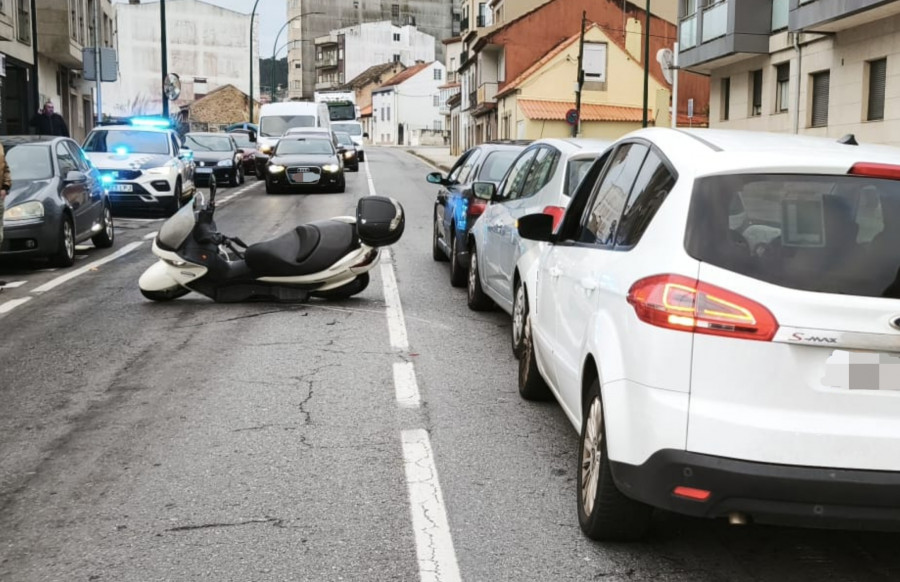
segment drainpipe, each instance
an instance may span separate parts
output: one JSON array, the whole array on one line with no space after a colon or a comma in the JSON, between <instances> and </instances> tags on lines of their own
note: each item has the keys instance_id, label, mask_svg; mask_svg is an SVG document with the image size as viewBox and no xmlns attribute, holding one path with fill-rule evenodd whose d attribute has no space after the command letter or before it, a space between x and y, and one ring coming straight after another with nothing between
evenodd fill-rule
<instances>
[{"instance_id":1,"label":"drainpipe","mask_svg":"<svg viewBox=\"0 0 900 582\"><path fill-rule=\"evenodd\" d=\"M802 49L800 43L800 37L801 31L799 30L793 34L793 46L797 56L797 80L795 90L795 104L793 116L793 134L799 134L800 97L800 86L802 78Z\"/></svg>"},{"instance_id":2,"label":"drainpipe","mask_svg":"<svg viewBox=\"0 0 900 582\"><path fill-rule=\"evenodd\" d=\"M34 111L42 107L40 101L39 78L38 72L39 70L39 54L37 30L37 19L36 0L31 0L30 4L31 8L31 29L32 51L34 64L33 67L33 75L32 92L33 106L30 110L29 114L26 118L26 123L31 117Z\"/></svg>"}]
</instances>

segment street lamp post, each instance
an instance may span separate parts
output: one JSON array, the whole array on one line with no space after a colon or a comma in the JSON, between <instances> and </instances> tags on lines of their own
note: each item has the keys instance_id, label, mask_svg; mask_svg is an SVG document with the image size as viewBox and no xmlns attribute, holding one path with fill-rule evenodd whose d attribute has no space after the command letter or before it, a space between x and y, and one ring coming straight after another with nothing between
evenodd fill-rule
<instances>
[{"instance_id":1,"label":"street lamp post","mask_svg":"<svg viewBox=\"0 0 900 582\"><path fill-rule=\"evenodd\" d=\"M280 37L280 36L291 22L300 18L313 15L323 15L323 12L315 11L314 12L304 13L296 15L285 22L284 24L278 32L273 43L273 49L271 69L272 95L273 102L274 101L276 84L275 79L276 67L275 58L276 50L275 48Z\"/></svg>"},{"instance_id":2,"label":"street lamp post","mask_svg":"<svg viewBox=\"0 0 900 582\"><path fill-rule=\"evenodd\" d=\"M253 62L254 58L253 53L253 28L257 6L260 0L255 0L251 13L250 29L249 34L249 52L250 58L249 81L249 122L253 123L253 111L254 107L253 100Z\"/></svg>"},{"instance_id":3,"label":"street lamp post","mask_svg":"<svg viewBox=\"0 0 900 582\"><path fill-rule=\"evenodd\" d=\"M163 84L162 95L162 114L164 118L169 118L169 108L168 97L165 90L165 80L168 74L167 67L167 45L165 0L161 0L160 5L161 43L161 63ZM97 73L99 79L99 67Z\"/></svg>"}]
</instances>

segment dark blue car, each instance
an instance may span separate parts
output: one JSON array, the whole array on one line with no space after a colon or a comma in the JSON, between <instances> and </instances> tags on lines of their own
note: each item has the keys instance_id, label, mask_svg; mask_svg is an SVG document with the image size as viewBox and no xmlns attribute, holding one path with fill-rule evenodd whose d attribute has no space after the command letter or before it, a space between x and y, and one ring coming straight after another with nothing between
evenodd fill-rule
<instances>
[{"instance_id":1,"label":"dark blue car","mask_svg":"<svg viewBox=\"0 0 900 582\"><path fill-rule=\"evenodd\" d=\"M485 209L487 202L474 197L471 185L475 182L492 182L496 185L500 182L515 159L529 142L518 141L514 142L492 142L475 146L463 153L445 177L440 171L427 175L427 182L441 185L435 201L433 220L433 258L437 261L450 261L450 285L461 288L466 282L468 262L467 234L472 224Z\"/></svg>"}]
</instances>

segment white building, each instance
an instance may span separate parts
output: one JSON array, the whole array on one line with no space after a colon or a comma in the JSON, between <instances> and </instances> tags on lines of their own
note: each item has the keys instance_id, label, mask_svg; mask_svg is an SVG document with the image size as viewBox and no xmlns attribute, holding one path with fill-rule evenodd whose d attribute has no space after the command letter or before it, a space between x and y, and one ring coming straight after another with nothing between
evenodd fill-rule
<instances>
[{"instance_id":1,"label":"white building","mask_svg":"<svg viewBox=\"0 0 900 582\"><path fill-rule=\"evenodd\" d=\"M198 0L166 0L167 37L167 72L179 75L182 86L181 96L169 106L170 112L219 87L230 84L248 94L250 62L253 62L253 96L259 98L259 46L258 19L254 24L253 58L249 50L250 28L250 14L233 11ZM103 104L104 113L115 116L162 113L162 100L159 2L118 4L116 17L119 41L119 82L104 85Z\"/></svg>"},{"instance_id":2,"label":"white building","mask_svg":"<svg viewBox=\"0 0 900 582\"><path fill-rule=\"evenodd\" d=\"M408 67L419 61L430 62L435 60L435 38L431 35L418 31L415 26L395 26L389 21L367 23L335 30L329 34L315 39L316 90L325 90L337 88L349 81L370 67L388 62L398 62Z\"/></svg>"},{"instance_id":3,"label":"white building","mask_svg":"<svg viewBox=\"0 0 900 582\"><path fill-rule=\"evenodd\" d=\"M372 107L373 131L370 136L373 143L380 144L411 145L443 145L445 132L444 117L440 111L440 87L446 83L446 68L443 63L435 61L428 63L419 63L405 70L386 82L372 94Z\"/></svg>"}]
</instances>

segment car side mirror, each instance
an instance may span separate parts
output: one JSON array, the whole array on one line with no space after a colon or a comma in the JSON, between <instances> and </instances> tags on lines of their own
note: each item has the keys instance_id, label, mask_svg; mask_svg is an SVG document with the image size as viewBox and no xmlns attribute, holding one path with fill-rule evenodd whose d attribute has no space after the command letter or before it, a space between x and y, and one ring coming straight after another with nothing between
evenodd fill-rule
<instances>
[{"instance_id":1,"label":"car side mirror","mask_svg":"<svg viewBox=\"0 0 900 582\"><path fill-rule=\"evenodd\" d=\"M183 160L189 160L193 159L193 151L187 148L181 148L179 151L179 158Z\"/></svg>"},{"instance_id":2,"label":"car side mirror","mask_svg":"<svg viewBox=\"0 0 900 582\"><path fill-rule=\"evenodd\" d=\"M517 228L520 236L525 239L543 242L550 241L553 234L553 226L554 220L553 216L541 213L542 214L532 214L521 217L517 221Z\"/></svg>"},{"instance_id":3,"label":"car side mirror","mask_svg":"<svg viewBox=\"0 0 900 582\"><path fill-rule=\"evenodd\" d=\"M482 200L492 201L496 195L496 185L490 182L474 182L472 185L472 190L475 197Z\"/></svg>"},{"instance_id":4,"label":"car side mirror","mask_svg":"<svg viewBox=\"0 0 900 582\"><path fill-rule=\"evenodd\" d=\"M447 180L444 177L440 172L431 172L426 177L426 182L434 184L443 185L447 184Z\"/></svg>"},{"instance_id":5,"label":"car side mirror","mask_svg":"<svg viewBox=\"0 0 900 582\"><path fill-rule=\"evenodd\" d=\"M368 139L369 138L369 134L367 133L363 133L362 136L364 139Z\"/></svg>"},{"instance_id":6,"label":"car side mirror","mask_svg":"<svg viewBox=\"0 0 900 582\"><path fill-rule=\"evenodd\" d=\"M64 181L68 183L81 183L86 182L87 178L83 172L74 170L67 171Z\"/></svg>"}]
</instances>

